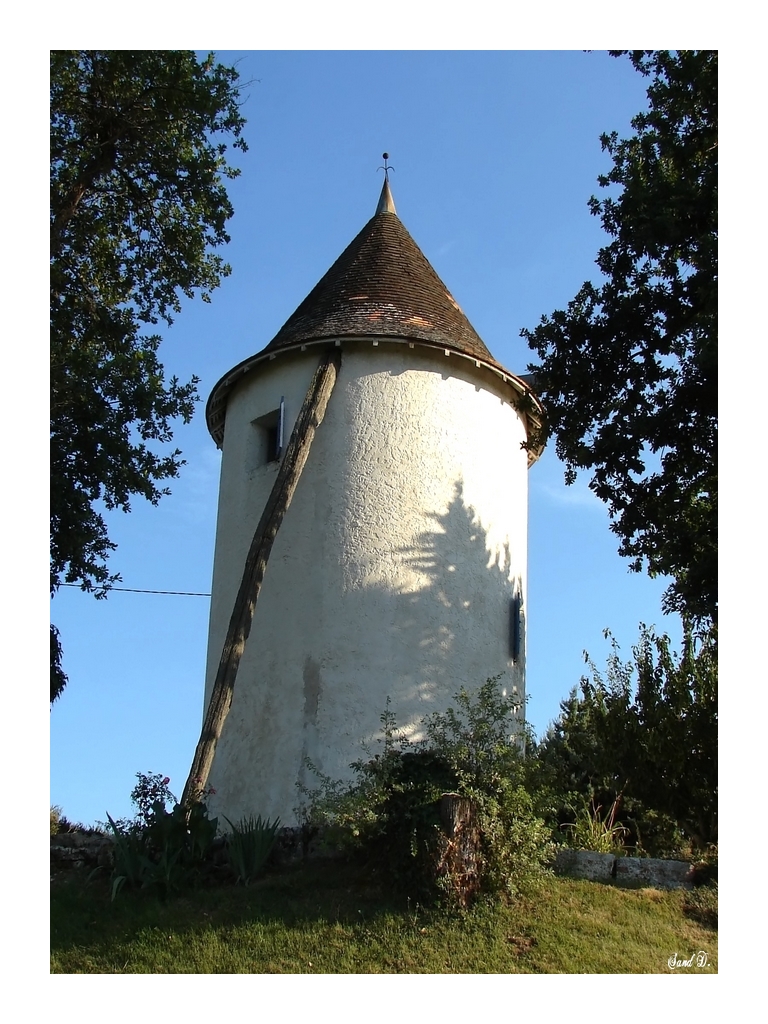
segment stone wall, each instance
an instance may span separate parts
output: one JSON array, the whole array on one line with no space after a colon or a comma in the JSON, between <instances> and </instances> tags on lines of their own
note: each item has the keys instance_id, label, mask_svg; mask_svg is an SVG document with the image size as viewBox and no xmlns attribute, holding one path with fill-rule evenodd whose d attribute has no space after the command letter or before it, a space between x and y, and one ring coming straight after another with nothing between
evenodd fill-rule
<instances>
[{"instance_id":1,"label":"stone wall","mask_svg":"<svg viewBox=\"0 0 768 1024\"><path fill-rule=\"evenodd\" d=\"M558 851L553 867L556 874L631 887L676 888L691 888L696 884L697 866L683 861L628 857L564 848ZM51 836L51 874L77 868L93 869L97 867L111 869L112 863L113 840L109 836L99 833L58 833ZM337 855L325 845L317 835L311 835L296 827L280 829L272 856L272 862L281 865L298 863L303 860Z\"/></svg>"},{"instance_id":2,"label":"stone wall","mask_svg":"<svg viewBox=\"0 0 768 1024\"><path fill-rule=\"evenodd\" d=\"M113 863L114 840L111 836L97 832L63 832L50 836L50 859L51 875L74 869L92 869L99 867L111 870ZM299 863L306 860L339 856L339 852L329 848L317 834L316 829L310 832L298 827L287 827L279 830L270 859L271 863L282 866ZM214 842L214 850L223 855L225 839L219 835Z\"/></svg>"},{"instance_id":3,"label":"stone wall","mask_svg":"<svg viewBox=\"0 0 768 1024\"><path fill-rule=\"evenodd\" d=\"M96 832L64 832L51 835L50 854L51 874L64 870L79 868L92 869L98 867L111 869L112 861L113 840L107 835Z\"/></svg>"},{"instance_id":4,"label":"stone wall","mask_svg":"<svg viewBox=\"0 0 768 1024\"><path fill-rule=\"evenodd\" d=\"M693 888L696 876L696 866L682 861L618 856L588 851L580 851L566 848L559 850L553 867L557 874L603 882L612 882L619 885L651 887L664 889L673 888Z\"/></svg>"}]
</instances>

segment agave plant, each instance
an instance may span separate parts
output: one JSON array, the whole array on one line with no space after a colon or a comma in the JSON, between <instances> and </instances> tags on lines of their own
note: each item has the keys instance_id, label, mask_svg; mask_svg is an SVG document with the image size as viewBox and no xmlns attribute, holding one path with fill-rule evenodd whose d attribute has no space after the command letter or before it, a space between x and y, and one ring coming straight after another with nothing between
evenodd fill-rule
<instances>
[{"instance_id":1,"label":"agave plant","mask_svg":"<svg viewBox=\"0 0 768 1024\"><path fill-rule=\"evenodd\" d=\"M280 819L276 818L274 822L262 819L260 815L255 818L251 816L241 818L236 824L225 818L232 832L227 836L227 853L230 865L236 876L236 880L246 885L261 872L273 847L280 824Z\"/></svg>"},{"instance_id":2,"label":"agave plant","mask_svg":"<svg viewBox=\"0 0 768 1024\"><path fill-rule=\"evenodd\" d=\"M111 899L115 898L124 885L139 887L146 880L148 868L152 866L147 854L146 843L143 831L127 829L116 821L107 813L107 818L115 838L114 859L114 867L112 880Z\"/></svg>"}]
</instances>

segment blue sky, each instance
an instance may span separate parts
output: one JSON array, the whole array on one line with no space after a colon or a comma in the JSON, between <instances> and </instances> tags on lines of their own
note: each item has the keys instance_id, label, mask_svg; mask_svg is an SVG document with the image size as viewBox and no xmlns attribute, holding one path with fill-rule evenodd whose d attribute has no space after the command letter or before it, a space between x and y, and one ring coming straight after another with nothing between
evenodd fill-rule
<instances>
[{"instance_id":1,"label":"blue sky","mask_svg":"<svg viewBox=\"0 0 768 1024\"><path fill-rule=\"evenodd\" d=\"M594 258L606 238L586 206L609 162L598 141L602 131L630 132L630 118L645 105L645 83L625 58L613 59L604 51L219 51L219 60L236 62L245 81L248 154L233 153L243 173L229 188L235 211L225 256L234 270L208 304L187 301L160 349L169 376L199 376L202 401L192 424L176 432L188 465L157 508L137 500L130 515L111 515L109 532L118 545L111 562L126 587L195 592L210 590L220 456L204 425L203 403L219 377L235 363L264 346L373 213L382 183L382 151L390 153L392 188L399 216L496 358L514 372L523 373L532 356L518 333L570 299L585 279L598 279ZM51 799L72 819L87 822L130 813L128 796L137 771L163 771L181 793L201 723L208 610L207 599L113 592L105 602L63 587L53 601L52 615L62 634L69 685L51 712ZM680 623L660 613L665 582L629 572L603 507L580 480L568 489L551 447L529 473L528 718L540 735L584 670L583 649L602 665L609 650L601 631L610 627L628 658L641 621L666 629L677 643Z\"/></svg>"}]
</instances>

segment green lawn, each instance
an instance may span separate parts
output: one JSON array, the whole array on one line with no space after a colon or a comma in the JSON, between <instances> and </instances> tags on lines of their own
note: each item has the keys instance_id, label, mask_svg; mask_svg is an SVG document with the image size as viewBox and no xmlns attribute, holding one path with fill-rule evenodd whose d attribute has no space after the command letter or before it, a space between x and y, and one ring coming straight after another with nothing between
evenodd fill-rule
<instances>
[{"instance_id":1,"label":"green lawn","mask_svg":"<svg viewBox=\"0 0 768 1024\"><path fill-rule=\"evenodd\" d=\"M111 904L106 881L86 883L76 877L51 884L51 973L413 973L717 973L717 933L690 916L690 895L680 891L635 890L547 876L537 891L509 905L479 906L466 914L442 914L385 896L361 869L337 863L318 863L274 873L245 888L228 885L209 887L162 901L147 893L124 892ZM708 966L670 969L667 961L674 954L685 960L702 950L708 955Z\"/></svg>"}]
</instances>

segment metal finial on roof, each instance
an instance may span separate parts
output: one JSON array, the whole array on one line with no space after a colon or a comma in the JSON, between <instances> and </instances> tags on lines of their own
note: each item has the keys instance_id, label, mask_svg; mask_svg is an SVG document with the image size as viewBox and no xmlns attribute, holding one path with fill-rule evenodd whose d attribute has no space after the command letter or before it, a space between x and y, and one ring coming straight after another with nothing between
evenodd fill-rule
<instances>
[{"instance_id":1,"label":"metal finial on roof","mask_svg":"<svg viewBox=\"0 0 768 1024\"><path fill-rule=\"evenodd\" d=\"M388 175L390 170L393 171L396 169L394 167L388 166L387 162L389 157L389 153L385 152L383 154L384 163L383 167L379 167L378 169L383 169L385 173L385 179L388 180Z\"/></svg>"},{"instance_id":2,"label":"metal finial on roof","mask_svg":"<svg viewBox=\"0 0 768 1024\"><path fill-rule=\"evenodd\" d=\"M385 152L383 158L385 162L383 167L377 169L383 169L385 173L385 179L378 205L376 211L376 215L385 212L396 214L396 209L389 185L389 172L396 170L387 164L389 154Z\"/></svg>"}]
</instances>

